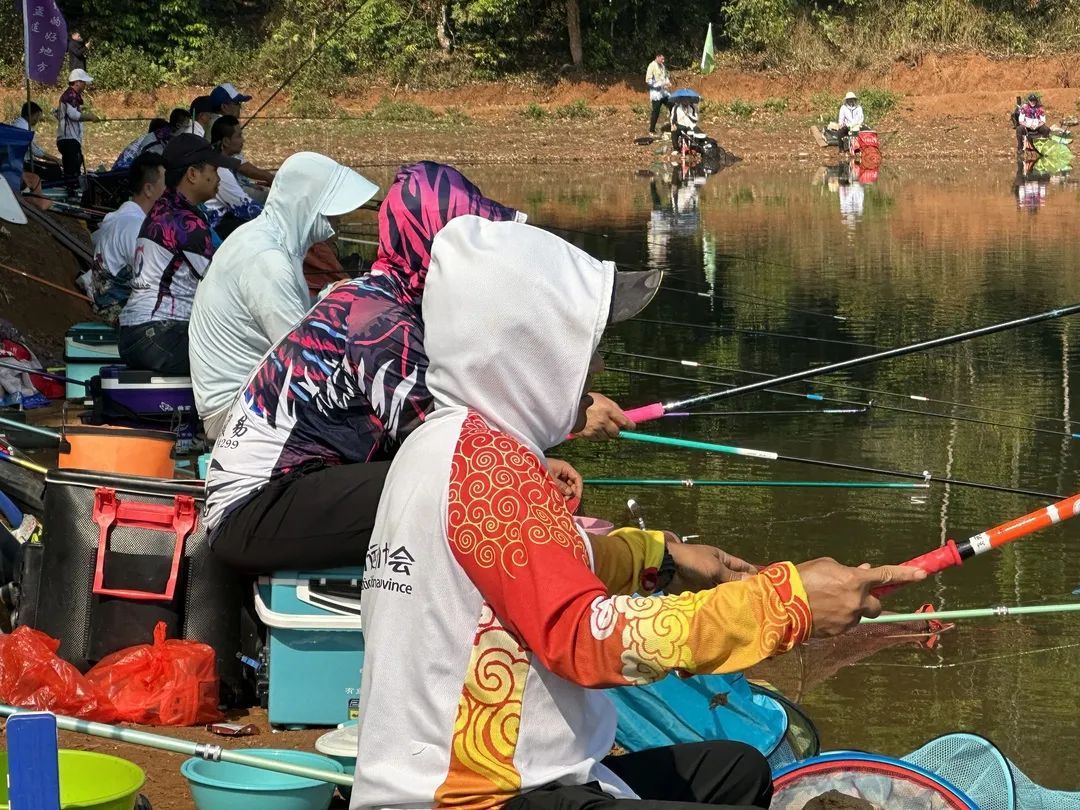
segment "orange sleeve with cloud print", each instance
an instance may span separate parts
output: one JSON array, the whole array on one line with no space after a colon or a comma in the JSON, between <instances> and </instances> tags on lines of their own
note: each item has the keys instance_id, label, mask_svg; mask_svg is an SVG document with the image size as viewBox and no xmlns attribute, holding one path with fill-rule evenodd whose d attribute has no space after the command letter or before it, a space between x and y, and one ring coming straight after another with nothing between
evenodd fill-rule
<instances>
[{"instance_id":1,"label":"orange sleeve with cloud print","mask_svg":"<svg viewBox=\"0 0 1080 810\"><path fill-rule=\"evenodd\" d=\"M506 629L554 673L586 687L608 687L653 681L676 669L694 673L741 671L776 653L787 651L810 635L811 615L799 575L791 563L779 563L747 580L725 584L703 592L661 597L611 596L604 582L590 569L588 551L539 458L516 440L489 428L479 416L471 413L464 423L452 463L448 507L448 539L457 560ZM627 556L647 562L650 550L643 540L637 553L627 541L621 564L602 560L597 567L611 579L612 590L629 590L641 574L628 573Z\"/></svg>"}]
</instances>

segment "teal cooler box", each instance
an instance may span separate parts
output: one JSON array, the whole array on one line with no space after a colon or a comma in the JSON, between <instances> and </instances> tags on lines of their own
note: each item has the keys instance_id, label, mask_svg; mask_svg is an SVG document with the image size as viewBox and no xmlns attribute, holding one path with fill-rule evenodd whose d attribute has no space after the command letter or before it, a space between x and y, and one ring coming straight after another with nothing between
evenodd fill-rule
<instances>
[{"instance_id":1,"label":"teal cooler box","mask_svg":"<svg viewBox=\"0 0 1080 810\"><path fill-rule=\"evenodd\" d=\"M73 380L89 382L90 378L99 375L102 367L119 364L118 341L117 330L102 323L85 322L76 324L67 331L65 337L64 359L66 367L65 376ZM86 399L90 396L86 387L72 382L65 382L65 399Z\"/></svg>"},{"instance_id":2,"label":"teal cooler box","mask_svg":"<svg viewBox=\"0 0 1080 810\"><path fill-rule=\"evenodd\" d=\"M358 717L360 682L364 651L360 614L360 584L363 568L340 568L317 571L281 571L259 579L256 585L255 608L257 616L267 626L269 695L268 712L271 724L285 727L334 726Z\"/></svg>"}]
</instances>

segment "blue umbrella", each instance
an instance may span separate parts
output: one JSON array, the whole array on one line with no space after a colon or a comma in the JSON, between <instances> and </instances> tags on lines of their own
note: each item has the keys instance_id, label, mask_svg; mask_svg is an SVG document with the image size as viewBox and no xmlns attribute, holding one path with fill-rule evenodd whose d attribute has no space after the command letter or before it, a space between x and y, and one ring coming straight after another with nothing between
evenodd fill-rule
<instances>
[{"instance_id":1,"label":"blue umbrella","mask_svg":"<svg viewBox=\"0 0 1080 810\"><path fill-rule=\"evenodd\" d=\"M700 95L695 91L686 88L682 88L670 94L670 98L673 100L687 99L693 102L699 102L701 99Z\"/></svg>"}]
</instances>

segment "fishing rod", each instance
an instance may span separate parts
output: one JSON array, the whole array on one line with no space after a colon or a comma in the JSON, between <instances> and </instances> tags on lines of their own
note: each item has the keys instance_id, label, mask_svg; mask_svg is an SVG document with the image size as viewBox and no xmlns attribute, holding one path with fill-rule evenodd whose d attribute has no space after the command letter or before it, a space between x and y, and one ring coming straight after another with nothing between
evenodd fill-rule
<instances>
[{"instance_id":1,"label":"fishing rod","mask_svg":"<svg viewBox=\"0 0 1080 810\"><path fill-rule=\"evenodd\" d=\"M763 392L812 400L822 402L878 409L884 411L953 420L975 424L1050 435L1061 438L1076 439L1080 438L1080 434L1031 426L1016 425L971 417L884 404L873 401L867 403L826 396L816 393L802 393L770 388L765 388ZM736 384L675 375L670 375L613 367L605 370L637 376L644 376L675 381L704 383L722 388L732 389ZM681 411L663 413L664 418L670 413L690 413ZM627 416L633 420L628 411ZM620 354L614 351L610 354Z\"/></svg>"},{"instance_id":2,"label":"fishing rod","mask_svg":"<svg viewBox=\"0 0 1080 810\"><path fill-rule=\"evenodd\" d=\"M948 568L959 566L972 557L980 555L1080 514L1080 494L1076 494L972 536L958 544L950 538L945 545L907 561L901 565L919 568L932 575ZM887 585L874 590L875 595L880 596L895 590L900 585Z\"/></svg>"},{"instance_id":3,"label":"fishing rod","mask_svg":"<svg viewBox=\"0 0 1080 810\"><path fill-rule=\"evenodd\" d=\"M929 483L828 481L778 481L724 480L668 479L585 479L582 484L600 486L648 486L694 488L701 487L785 487L875 489L929 489Z\"/></svg>"},{"instance_id":4,"label":"fishing rod","mask_svg":"<svg viewBox=\"0 0 1080 810\"><path fill-rule=\"evenodd\" d=\"M42 278L10 266L0 262L0 268L21 276L43 285L57 290L73 297L80 299L89 303L91 299L85 295L73 290L71 290Z\"/></svg>"},{"instance_id":5,"label":"fishing rod","mask_svg":"<svg viewBox=\"0 0 1080 810\"><path fill-rule=\"evenodd\" d=\"M1080 611L1080 602L1059 604L1015 606L999 605L987 608L943 610L924 613L902 613L884 614L874 618L863 618L860 624L882 624L925 620L929 619L950 621L958 619L979 618L997 618L1015 616L1065 613Z\"/></svg>"},{"instance_id":6,"label":"fishing rod","mask_svg":"<svg viewBox=\"0 0 1080 810\"><path fill-rule=\"evenodd\" d=\"M322 52L323 47L334 37L358 14L367 7L369 3L365 2L359 5L336 27L325 37L316 44L310 54L301 61L277 88L248 118L242 125L241 130L247 127L259 114L299 73L306 65ZM411 18L412 8L402 23L406 22Z\"/></svg>"},{"instance_id":7,"label":"fishing rod","mask_svg":"<svg viewBox=\"0 0 1080 810\"><path fill-rule=\"evenodd\" d=\"M626 416L636 422L658 418L668 411L687 409L706 402L712 402L765 389L769 387L811 378L880 361L941 347L1031 324L1062 317L1080 312L1080 303L1028 316L886 350L867 355L780 376L723 390L716 391L669 403L655 403L635 409Z\"/></svg>"},{"instance_id":8,"label":"fishing rod","mask_svg":"<svg viewBox=\"0 0 1080 810\"><path fill-rule=\"evenodd\" d=\"M194 757L214 762L221 761L348 787L352 787L353 779L351 775L324 770L273 759L260 757L239 751L233 751L214 744L197 743L162 735L56 714L55 716L57 727L63 730ZM33 710L0 704L0 716L8 717Z\"/></svg>"},{"instance_id":9,"label":"fishing rod","mask_svg":"<svg viewBox=\"0 0 1080 810\"><path fill-rule=\"evenodd\" d=\"M1066 420L1061 418L1028 413L968 403L938 399L922 395L901 393L843 383L820 380L815 384L825 387L851 390L881 396L887 396L915 401L939 404L955 407L961 407L991 413L998 413L1036 420L1050 421L1069 424L1076 420ZM614 355L681 365L686 367L710 369L771 379L776 375L741 368L724 366L636 353L609 351L605 355ZM1080 438L1080 434L1068 434L1073 438Z\"/></svg>"},{"instance_id":10,"label":"fishing rod","mask_svg":"<svg viewBox=\"0 0 1080 810\"><path fill-rule=\"evenodd\" d=\"M0 450L0 460L7 461L15 465L43 475L49 471L46 467L18 458L4 451Z\"/></svg>"},{"instance_id":11,"label":"fishing rod","mask_svg":"<svg viewBox=\"0 0 1080 810\"><path fill-rule=\"evenodd\" d=\"M770 451L730 446L706 442L622 431L617 438L625 440L713 452L772 461L783 461L880 475L884 476L918 480L928 484L934 481L964 487L1056 500L1060 495L979 482L975 482L943 476L936 476L927 471L919 473L885 469L861 465L785 455Z\"/></svg>"},{"instance_id":12,"label":"fishing rod","mask_svg":"<svg viewBox=\"0 0 1080 810\"><path fill-rule=\"evenodd\" d=\"M814 414L825 415L841 415L860 414L868 412L870 408L868 403L868 407L854 408L797 409L781 409L734 411L717 411L671 412L664 414L665 418L672 417L721 416L772 415ZM620 368L615 371L622 371Z\"/></svg>"}]
</instances>

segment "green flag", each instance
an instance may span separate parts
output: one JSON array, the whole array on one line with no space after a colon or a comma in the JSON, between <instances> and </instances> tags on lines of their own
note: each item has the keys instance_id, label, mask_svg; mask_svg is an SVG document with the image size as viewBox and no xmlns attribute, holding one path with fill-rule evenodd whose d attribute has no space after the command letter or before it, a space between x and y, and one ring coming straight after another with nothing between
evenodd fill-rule
<instances>
[{"instance_id":1,"label":"green flag","mask_svg":"<svg viewBox=\"0 0 1080 810\"><path fill-rule=\"evenodd\" d=\"M715 68L714 51L712 28L712 24L709 23L707 34L703 50L700 67L701 73L706 75L712 72Z\"/></svg>"}]
</instances>

